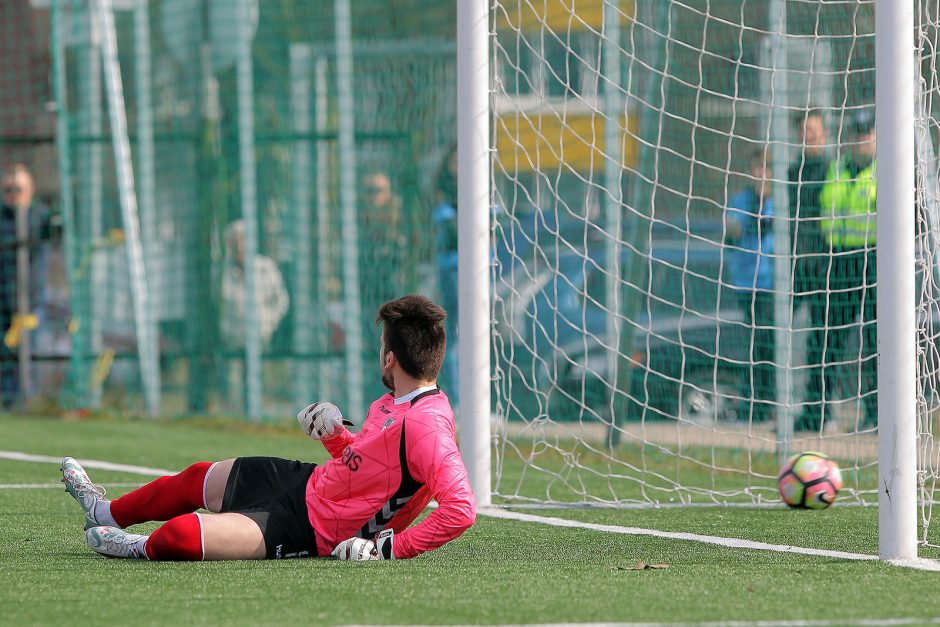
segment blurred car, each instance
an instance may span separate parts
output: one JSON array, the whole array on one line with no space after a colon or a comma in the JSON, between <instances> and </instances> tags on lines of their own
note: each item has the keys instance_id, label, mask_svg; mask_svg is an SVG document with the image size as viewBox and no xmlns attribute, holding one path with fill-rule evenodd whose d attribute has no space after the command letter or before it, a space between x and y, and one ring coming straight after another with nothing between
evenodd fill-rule
<instances>
[{"instance_id":1,"label":"blurred car","mask_svg":"<svg viewBox=\"0 0 940 627\"><path fill-rule=\"evenodd\" d=\"M561 250L537 250L497 262L496 316L498 380L510 419L548 417L555 421L595 419L607 422L644 419L676 419L702 424L743 419L743 395L751 333L731 290L721 285L722 263L720 239L707 237L679 239L657 238L655 233L646 255L622 246L618 268L604 260L610 256L603 241L586 242L581 249L569 245ZM618 293L610 293L611 277L617 277ZM619 386L613 368L622 370Z\"/></svg>"}]
</instances>

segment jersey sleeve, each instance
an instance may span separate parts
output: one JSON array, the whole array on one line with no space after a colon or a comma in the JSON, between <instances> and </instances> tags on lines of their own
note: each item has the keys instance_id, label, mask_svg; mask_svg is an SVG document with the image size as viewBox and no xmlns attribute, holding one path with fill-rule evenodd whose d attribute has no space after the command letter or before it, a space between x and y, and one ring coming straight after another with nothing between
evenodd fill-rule
<instances>
[{"instance_id":1,"label":"jersey sleeve","mask_svg":"<svg viewBox=\"0 0 940 627\"><path fill-rule=\"evenodd\" d=\"M430 496L437 500L439 506L426 518L418 524L395 535L394 550L396 558L410 558L424 552L432 550L458 537L475 522L476 507L467 472L459 452L452 423L439 413L431 411L406 422L406 459L413 478L427 487Z\"/></svg>"},{"instance_id":2,"label":"jersey sleeve","mask_svg":"<svg viewBox=\"0 0 940 627\"><path fill-rule=\"evenodd\" d=\"M326 450L332 458L336 458L340 456L346 447L355 441L355 435L347 430L345 427L340 427L333 437L321 441Z\"/></svg>"},{"instance_id":3,"label":"jersey sleeve","mask_svg":"<svg viewBox=\"0 0 940 627\"><path fill-rule=\"evenodd\" d=\"M431 498L428 486L424 485L418 490L410 500L388 523L387 528L393 529L396 534L400 534L412 524L427 506Z\"/></svg>"}]
</instances>

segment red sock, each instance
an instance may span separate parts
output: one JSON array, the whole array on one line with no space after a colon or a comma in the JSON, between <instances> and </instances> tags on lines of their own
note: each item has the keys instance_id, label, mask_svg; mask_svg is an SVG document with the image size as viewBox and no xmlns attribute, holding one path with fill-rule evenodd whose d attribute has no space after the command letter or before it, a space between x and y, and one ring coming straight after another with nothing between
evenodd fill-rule
<instances>
[{"instance_id":1,"label":"red sock","mask_svg":"<svg viewBox=\"0 0 940 627\"><path fill-rule=\"evenodd\" d=\"M207 473L212 464L208 462L201 462L192 465L177 475L159 478L111 502L111 514L117 524L123 528L142 522L151 521L167 521L177 516L193 512L197 509L205 507L204 498L204 485Z\"/></svg>"},{"instance_id":2,"label":"red sock","mask_svg":"<svg viewBox=\"0 0 940 627\"><path fill-rule=\"evenodd\" d=\"M146 542L145 551L149 560L199 561L203 560L203 548L201 522L198 515L192 513L175 517L154 531Z\"/></svg>"}]
</instances>

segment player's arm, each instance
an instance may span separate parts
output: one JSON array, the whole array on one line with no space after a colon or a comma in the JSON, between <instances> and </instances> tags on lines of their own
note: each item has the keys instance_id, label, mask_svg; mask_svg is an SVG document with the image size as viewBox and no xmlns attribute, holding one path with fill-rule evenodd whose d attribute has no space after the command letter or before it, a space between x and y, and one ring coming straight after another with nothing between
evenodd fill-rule
<instances>
[{"instance_id":1,"label":"player's arm","mask_svg":"<svg viewBox=\"0 0 940 627\"><path fill-rule=\"evenodd\" d=\"M331 555L340 560L368 560L409 558L434 549L458 537L475 522L475 501L465 467L459 454L453 429L443 417L428 413L420 419L408 420L405 427L406 447L406 460L413 478L424 485L405 508L423 506L428 502L427 493L438 501L438 507L424 520L413 527L401 530L395 521L413 520L418 511L405 516L405 510L400 511L386 529L374 540L352 538L337 545Z\"/></svg>"},{"instance_id":2,"label":"player's arm","mask_svg":"<svg viewBox=\"0 0 940 627\"><path fill-rule=\"evenodd\" d=\"M475 522L476 506L468 475L457 446L455 434L452 427L444 417L436 414L427 414L419 420L409 420L406 424L406 458L412 475L417 481L426 485L431 495L438 503L438 507L426 518L418 524L395 534L392 550L395 558L409 558L434 549L458 537Z\"/></svg>"},{"instance_id":3,"label":"player's arm","mask_svg":"<svg viewBox=\"0 0 940 627\"><path fill-rule=\"evenodd\" d=\"M331 403L319 401L306 407L297 414L298 421L302 429L311 439L321 441L328 453L333 457L338 457L347 446L354 441L355 436L347 430L345 426L352 426L352 422L344 419L338 407Z\"/></svg>"}]
</instances>

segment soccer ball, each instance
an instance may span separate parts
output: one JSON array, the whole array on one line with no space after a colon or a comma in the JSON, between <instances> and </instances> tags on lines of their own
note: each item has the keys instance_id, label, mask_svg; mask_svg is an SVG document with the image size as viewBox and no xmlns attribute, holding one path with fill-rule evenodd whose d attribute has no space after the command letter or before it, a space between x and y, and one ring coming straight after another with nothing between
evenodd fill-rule
<instances>
[{"instance_id":1,"label":"soccer ball","mask_svg":"<svg viewBox=\"0 0 940 627\"><path fill-rule=\"evenodd\" d=\"M805 509L824 509L830 506L835 500L838 492L842 486L841 472L837 464L822 453L816 452L803 452L792 457L783 465L778 475L778 486L782 500L791 507Z\"/></svg>"}]
</instances>

